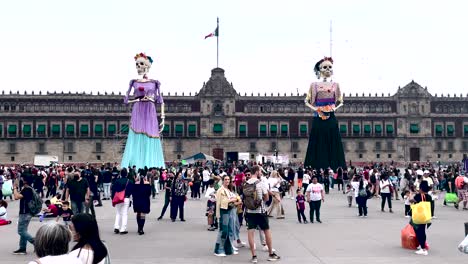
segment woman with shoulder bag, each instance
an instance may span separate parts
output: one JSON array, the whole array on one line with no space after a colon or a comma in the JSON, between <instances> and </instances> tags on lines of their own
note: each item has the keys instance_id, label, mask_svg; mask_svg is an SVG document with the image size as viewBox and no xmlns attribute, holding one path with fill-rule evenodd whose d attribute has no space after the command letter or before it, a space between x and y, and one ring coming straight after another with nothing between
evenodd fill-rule
<instances>
[{"instance_id":1,"label":"woman with shoulder bag","mask_svg":"<svg viewBox=\"0 0 468 264\"><path fill-rule=\"evenodd\" d=\"M114 233L123 235L128 233L127 229L128 215L128 209L131 205L130 198L132 191L133 184L129 177L131 177L127 172L125 168L120 171L120 177L115 180L111 187L112 195L112 202L116 209L116 217L114 227Z\"/></svg>"},{"instance_id":2,"label":"woman with shoulder bag","mask_svg":"<svg viewBox=\"0 0 468 264\"><path fill-rule=\"evenodd\" d=\"M410 222L410 225L413 226L419 245L418 249L415 253L419 255L428 255L428 249L426 241L427 237L426 236L426 225L429 229L431 223L425 224L415 224L411 218ZM415 195L411 201L414 205L415 204L422 202L432 202L432 197L428 193L430 189L428 184L427 181L422 181L419 187L419 193Z\"/></svg>"},{"instance_id":3,"label":"woman with shoulder bag","mask_svg":"<svg viewBox=\"0 0 468 264\"><path fill-rule=\"evenodd\" d=\"M231 221L233 221L231 214L231 210L236 210L235 204L237 201L236 195L231 195L231 191L229 189L230 182L231 180L229 176L223 176L223 183L216 193L216 215L219 219L219 231L214 250L214 255L220 257L225 257L226 255L237 254L238 252L234 250L233 245L233 241L230 240L233 236L232 231L233 233Z\"/></svg>"}]
</instances>

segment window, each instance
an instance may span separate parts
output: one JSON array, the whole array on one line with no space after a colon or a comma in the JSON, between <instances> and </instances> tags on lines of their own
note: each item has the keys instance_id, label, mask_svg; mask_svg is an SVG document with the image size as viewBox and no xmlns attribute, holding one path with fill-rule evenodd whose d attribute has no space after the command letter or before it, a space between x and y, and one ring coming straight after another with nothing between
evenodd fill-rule
<instances>
[{"instance_id":1,"label":"window","mask_svg":"<svg viewBox=\"0 0 468 264\"><path fill-rule=\"evenodd\" d=\"M61 126L57 124L53 124L55 125L52 125L52 136L55 137L60 137Z\"/></svg>"},{"instance_id":2,"label":"window","mask_svg":"<svg viewBox=\"0 0 468 264\"><path fill-rule=\"evenodd\" d=\"M451 151L454 150L454 142L450 141L448 142L447 143L447 149Z\"/></svg>"},{"instance_id":3,"label":"window","mask_svg":"<svg viewBox=\"0 0 468 264\"><path fill-rule=\"evenodd\" d=\"M390 159L392 158L392 154L390 152L388 155L389 160Z\"/></svg>"},{"instance_id":4,"label":"window","mask_svg":"<svg viewBox=\"0 0 468 264\"><path fill-rule=\"evenodd\" d=\"M8 128L8 136L11 137L16 137L17 133L17 125L9 125Z\"/></svg>"},{"instance_id":5,"label":"window","mask_svg":"<svg viewBox=\"0 0 468 264\"><path fill-rule=\"evenodd\" d=\"M0 124L0 137L3 137L3 126L4 125Z\"/></svg>"},{"instance_id":6,"label":"window","mask_svg":"<svg viewBox=\"0 0 468 264\"><path fill-rule=\"evenodd\" d=\"M15 157L13 156L12 155L10 159L13 163L15 161Z\"/></svg>"},{"instance_id":7,"label":"window","mask_svg":"<svg viewBox=\"0 0 468 264\"><path fill-rule=\"evenodd\" d=\"M414 124L410 124L410 132L411 134L415 134L419 133L419 125L417 124L412 123Z\"/></svg>"},{"instance_id":8,"label":"window","mask_svg":"<svg viewBox=\"0 0 468 264\"><path fill-rule=\"evenodd\" d=\"M65 152L74 152L74 146L73 142L67 142Z\"/></svg>"},{"instance_id":9,"label":"window","mask_svg":"<svg viewBox=\"0 0 468 264\"><path fill-rule=\"evenodd\" d=\"M365 149L365 145L364 142L358 142L358 150L364 150Z\"/></svg>"},{"instance_id":10,"label":"window","mask_svg":"<svg viewBox=\"0 0 468 264\"><path fill-rule=\"evenodd\" d=\"M163 136L168 137L170 136L170 125L166 124L165 123L162 133Z\"/></svg>"},{"instance_id":11,"label":"window","mask_svg":"<svg viewBox=\"0 0 468 264\"><path fill-rule=\"evenodd\" d=\"M38 146L37 151L38 153L45 154L46 150L46 146L45 143L38 143L37 148Z\"/></svg>"},{"instance_id":12,"label":"window","mask_svg":"<svg viewBox=\"0 0 468 264\"><path fill-rule=\"evenodd\" d=\"M250 154L250 159L255 159L255 154Z\"/></svg>"},{"instance_id":13,"label":"window","mask_svg":"<svg viewBox=\"0 0 468 264\"><path fill-rule=\"evenodd\" d=\"M271 142L271 151L275 152L279 151L277 149L277 143L278 142L275 141Z\"/></svg>"},{"instance_id":14,"label":"window","mask_svg":"<svg viewBox=\"0 0 468 264\"><path fill-rule=\"evenodd\" d=\"M287 137L288 135L288 125L286 124L281 124L281 136L283 137Z\"/></svg>"},{"instance_id":15,"label":"window","mask_svg":"<svg viewBox=\"0 0 468 264\"><path fill-rule=\"evenodd\" d=\"M175 136L177 137L181 137L183 136L183 132L184 128L183 124L176 124L175 127Z\"/></svg>"},{"instance_id":16,"label":"window","mask_svg":"<svg viewBox=\"0 0 468 264\"><path fill-rule=\"evenodd\" d=\"M31 137L31 125L29 124L27 124L23 126L23 136L26 137Z\"/></svg>"},{"instance_id":17,"label":"window","mask_svg":"<svg viewBox=\"0 0 468 264\"><path fill-rule=\"evenodd\" d=\"M291 143L291 151L294 152L298 152L299 150L299 146L298 142L295 141Z\"/></svg>"},{"instance_id":18,"label":"window","mask_svg":"<svg viewBox=\"0 0 468 264\"><path fill-rule=\"evenodd\" d=\"M364 133L367 137L368 136L370 135L372 131L371 129L371 125L369 124L365 124L364 127Z\"/></svg>"},{"instance_id":19,"label":"window","mask_svg":"<svg viewBox=\"0 0 468 264\"><path fill-rule=\"evenodd\" d=\"M46 125L42 124L40 124L39 126L38 124L37 130L37 134L39 137L43 137L46 136Z\"/></svg>"},{"instance_id":20,"label":"window","mask_svg":"<svg viewBox=\"0 0 468 264\"><path fill-rule=\"evenodd\" d=\"M308 124L300 124L300 130L299 128L300 132L300 136L307 136L307 130L308 132L307 125Z\"/></svg>"},{"instance_id":21,"label":"window","mask_svg":"<svg viewBox=\"0 0 468 264\"><path fill-rule=\"evenodd\" d=\"M68 156L68 160L71 161L72 161L73 157L72 156Z\"/></svg>"},{"instance_id":22,"label":"window","mask_svg":"<svg viewBox=\"0 0 468 264\"><path fill-rule=\"evenodd\" d=\"M293 158L297 158L297 154L293 154Z\"/></svg>"},{"instance_id":23,"label":"window","mask_svg":"<svg viewBox=\"0 0 468 264\"><path fill-rule=\"evenodd\" d=\"M95 147L95 152L99 153L102 152L102 143L98 142L96 142Z\"/></svg>"},{"instance_id":24,"label":"window","mask_svg":"<svg viewBox=\"0 0 468 264\"><path fill-rule=\"evenodd\" d=\"M464 151L468 151L468 141L463 141L462 144L462 150Z\"/></svg>"},{"instance_id":25,"label":"window","mask_svg":"<svg viewBox=\"0 0 468 264\"><path fill-rule=\"evenodd\" d=\"M378 152L376 155L377 160L378 159L380 159L380 154Z\"/></svg>"},{"instance_id":26,"label":"window","mask_svg":"<svg viewBox=\"0 0 468 264\"><path fill-rule=\"evenodd\" d=\"M453 124L449 124L448 126L447 124L447 136L449 137L453 137L454 135L454 126Z\"/></svg>"},{"instance_id":27,"label":"window","mask_svg":"<svg viewBox=\"0 0 468 264\"><path fill-rule=\"evenodd\" d=\"M89 125L85 124L82 124L80 127L80 136L85 137L87 137L89 134Z\"/></svg>"},{"instance_id":28,"label":"window","mask_svg":"<svg viewBox=\"0 0 468 264\"><path fill-rule=\"evenodd\" d=\"M394 131L393 125L391 124L387 124L386 127L386 131L387 135L393 135Z\"/></svg>"},{"instance_id":29,"label":"window","mask_svg":"<svg viewBox=\"0 0 468 264\"><path fill-rule=\"evenodd\" d=\"M108 128L108 131L107 132L109 137L111 137L115 135L116 133L116 125L114 124L109 124L107 128Z\"/></svg>"},{"instance_id":30,"label":"window","mask_svg":"<svg viewBox=\"0 0 468 264\"><path fill-rule=\"evenodd\" d=\"M436 142L436 150L442 150L442 142L438 141L440 142Z\"/></svg>"},{"instance_id":31,"label":"window","mask_svg":"<svg viewBox=\"0 0 468 264\"><path fill-rule=\"evenodd\" d=\"M439 124L435 126L435 134L437 137L441 137L443 134L443 126Z\"/></svg>"},{"instance_id":32,"label":"window","mask_svg":"<svg viewBox=\"0 0 468 264\"><path fill-rule=\"evenodd\" d=\"M360 125L358 124L353 124L353 135L354 135L356 136L360 134Z\"/></svg>"},{"instance_id":33,"label":"window","mask_svg":"<svg viewBox=\"0 0 468 264\"><path fill-rule=\"evenodd\" d=\"M376 142L375 143L375 149L377 150L381 150L381 143L382 142L378 141Z\"/></svg>"},{"instance_id":34,"label":"window","mask_svg":"<svg viewBox=\"0 0 468 264\"><path fill-rule=\"evenodd\" d=\"M276 124L272 124L271 126L270 124L270 136L275 137L277 134L277 126Z\"/></svg>"},{"instance_id":35,"label":"window","mask_svg":"<svg viewBox=\"0 0 468 264\"><path fill-rule=\"evenodd\" d=\"M449 156L449 160L450 159L454 156L451 154L447 155Z\"/></svg>"},{"instance_id":36,"label":"window","mask_svg":"<svg viewBox=\"0 0 468 264\"><path fill-rule=\"evenodd\" d=\"M196 125L194 124L189 124L188 127L188 136L191 137L195 137L196 135Z\"/></svg>"},{"instance_id":37,"label":"window","mask_svg":"<svg viewBox=\"0 0 468 264\"><path fill-rule=\"evenodd\" d=\"M103 136L103 125L101 124L96 124L94 128L94 130L95 136L99 137Z\"/></svg>"},{"instance_id":38,"label":"window","mask_svg":"<svg viewBox=\"0 0 468 264\"><path fill-rule=\"evenodd\" d=\"M239 127L239 136L241 137L245 137L246 135L246 125L244 124L240 124Z\"/></svg>"},{"instance_id":39,"label":"window","mask_svg":"<svg viewBox=\"0 0 468 264\"><path fill-rule=\"evenodd\" d=\"M392 149L393 151L393 142L391 141L387 141L387 150L391 151Z\"/></svg>"},{"instance_id":40,"label":"window","mask_svg":"<svg viewBox=\"0 0 468 264\"><path fill-rule=\"evenodd\" d=\"M265 124L261 124L263 125L260 125L260 130L259 128L260 132L260 136L266 136L267 132L267 126Z\"/></svg>"},{"instance_id":41,"label":"window","mask_svg":"<svg viewBox=\"0 0 468 264\"><path fill-rule=\"evenodd\" d=\"M441 159L439 158L441 158L441 154L437 154L437 158Z\"/></svg>"},{"instance_id":42,"label":"window","mask_svg":"<svg viewBox=\"0 0 468 264\"><path fill-rule=\"evenodd\" d=\"M216 133L222 133L223 131L223 124L214 124L213 127L213 132Z\"/></svg>"},{"instance_id":43,"label":"window","mask_svg":"<svg viewBox=\"0 0 468 264\"><path fill-rule=\"evenodd\" d=\"M464 125L464 137L468 137L468 125Z\"/></svg>"},{"instance_id":44,"label":"window","mask_svg":"<svg viewBox=\"0 0 468 264\"><path fill-rule=\"evenodd\" d=\"M120 129L121 134L128 134L129 130L129 128L128 124L122 124L121 127L121 131Z\"/></svg>"},{"instance_id":45,"label":"window","mask_svg":"<svg viewBox=\"0 0 468 264\"><path fill-rule=\"evenodd\" d=\"M74 136L75 132L75 129L73 124L67 124L66 127L66 135L69 136Z\"/></svg>"},{"instance_id":46,"label":"window","mask_svg":"<svg viewBox=\"0 0 468 264\"><path fill-rule=\"evenodd\" d=\"M359 155L359 159L362 159L363 158L363 154L361 152Z\"/></svg>"},{"instance_id":47,"label":"window","mask_svg":"<svg viewBox=\"0 0 468 264\"><path fill-rule=\"evenodd\" d=\"M11 153L16 153L16 143L9 143L8 146L8 152Z\"/></svg>"},{"instance_id":48,"label":"window","mask_svg":"<svg viewBox=\"0 0 468 264\"><path fill-rule=\"evenodd\" d=\"M96 155L96 160L101 160L101 155Z\"/></svg>"},{"instance_id":49,"label":"window","mask_svg":"<svg viewBox=\"0 0 468 264\"><path fill-rule=\"evenodd\" d=\"M177 141L176 144L176 152L182 152L183 150L182 143L181 141Z\"/></svg>"},{"instance_id":50,"label":"window","mask_svg":"<svg viewBox=\"0 0 468 264\"><path fill-rule=\"evenodd\" d=\"M250 142L249 150L255 152L256 152L256 142Z\"/></svg>"},{"instance_id":51,"label":"window","mask_svg":"<svg viewBox=\"0 0 468 264\"><path fill-rule=\"evenodd\" d=\"M378 124L374 126L375 135L380 136L382 133L382 125Z\"/></svg>"}]
</instances>

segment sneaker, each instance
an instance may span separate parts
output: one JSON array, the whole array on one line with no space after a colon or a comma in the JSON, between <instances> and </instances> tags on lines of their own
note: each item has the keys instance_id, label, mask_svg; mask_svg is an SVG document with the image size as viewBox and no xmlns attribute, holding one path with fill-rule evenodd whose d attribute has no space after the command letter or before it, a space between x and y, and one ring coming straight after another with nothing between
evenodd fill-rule
<instances>
[{"instance_id":1,"label":"sneaker","mask_svg":"<svg viewBox=\"0 0 468 264\"><path fill-rule=\"evenodd\" d=\"M226 254L224 253L219 253L221 254L214 253L215 256L220 257L226 257Z\"/></svg>"},{"instance_id":2,"label":"sneaker","mask_svg":"<svg viewBox=\"0 0 468 264\"><path fill-rule=\"evenodd\" d=\"M268 261L276 261L280 259L280 257L275 253L273 253L269 255Z\"/></svg>"},{"instance_id":3,"label":"sneaker","mask_svg":"<svg viewBox=\"0 0 468 264\"><path fill-rule=\"evenodd\" d=\"M437 219L437 216L432 216L432 219Z\"/></svg>"},{"instance_id":4,"label":"sneaker","mask_svg":"<svg viewBox=\"0 0 468 264\"><path fill-rule=\"evenodd\" d=\"M251 260L251 263L258 263L258 259L257 256L253 256Z\"/></svg>"},{"instance_id":5,"label":"sneaker","mask_svg":"<svg viewBox=\"0 0 468 264\"><path fill-rule=\"evenodd\" d=\"M405 218L410 218L410 216L408 215L406 215Z\"/></svg>"},{"instance_id":6,"label":"sneaker","mask_svg":"<svg viewBox=\"0 0 468 264\"><path fill-rule=\"evenodd\" d=\"M12 253L12 254L17 255L25 255L27 254L26 250L20 249L17 250L13 252Z\"/></svg>"},{"instance_id":7,"label":"sneaker","mask_svg":"<svg viewBox=\"0 0 468 264\"><path fill-rule=\"evenodd\" d=\"M240 243L237 243L237 248L241 248L246 247L246 243L241 241Z\"/></svg>"},{"instance_id":8,"label":"sneaker","mask_svg":"<svg viewBox=\"0 0 468 264\"><path fill-rule=\"evenodd\" d=\"M424 249L420 249L416 251L415 250L415 254L427 256L428 255L428 251Z\"/></svg>"},{"instance_id":9,"label":"sneaker","mask_svg":"<svg viewBox=\"0 0 468 264\"><path fill-rule=\"evenodd\" d=\"M240 253L237 251L233 251L233 255L238 255Z\"/></svg>"},{"instance_id":10,"label":"sneaker","mask_svg":"<svg viewBox=\"0 0 468 264\"><path fill-rule=\"evenodd\" d=\"M364 218L367 218L369 216L365 215L364 214Z\"/></svg>"},{"instance_id":11,"label":"sneaker","mask_svg":"<svg viewBox=\"0 0 468 264\"><path fill-rule=\"evenodd\" d=\"M114 229L114 233L117 234L121 233L120 232L119 229Z\"/></svg>"},{"instance_id":12,"label":"sneaker","mask_svg":"<svg viewBox=\"0 0 468 264\"><path fill-rule=\"evenodd\" d=\"M263 251L268 252L269 250L267 245L264 245L262 249ZM272 251L273 252L277 251L273 248Z\"/></svg>"},{"instance_id":13,"label":"sneaker","mask_svg":"<svg viewBox=\"0 0 468 264\"><path fill-rule=\"evenodd\" d=\"M234 251L238 251L238 248L234 246L232 246L232 247Z\"/></svg>"},{"instance_id":14,"label":"sneaker","mask_svg":"<svg viewBox=\"0 0 468 264\"><path fill-rule=\"evenodd\" d=\"M322 221L321 220L317 220L318 223L322 223Z\"/></svg>"}]
</instances>

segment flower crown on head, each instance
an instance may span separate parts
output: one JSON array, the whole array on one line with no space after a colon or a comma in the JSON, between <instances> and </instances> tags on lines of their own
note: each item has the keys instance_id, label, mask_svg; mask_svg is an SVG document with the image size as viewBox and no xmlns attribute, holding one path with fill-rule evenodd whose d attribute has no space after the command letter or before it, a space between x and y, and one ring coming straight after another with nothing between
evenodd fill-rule
<instances>
[{"instance_id":1,"label":"flower crown on head","mask_svg":"<svg viewBox=\"0 0 468 264\"><path fill-rule=\"evenodd\" d=\"M332 57L324 57L323 61L330 61L333 65L333 61Z\"/></svg>"},{"instance_id":2,"label":"flower crown on head","mask_svg":"<svg viewBox=\"0 0 468 264\"><path fill-rule=\"evenodd\" d=\"M140 54L136 54L134 57L135 61L136 60L139 58L144 58L148 60L151 64L153 63L153 59L149 56L148 56L144 53L138 53Z\"/></svg>"}]
</instances>

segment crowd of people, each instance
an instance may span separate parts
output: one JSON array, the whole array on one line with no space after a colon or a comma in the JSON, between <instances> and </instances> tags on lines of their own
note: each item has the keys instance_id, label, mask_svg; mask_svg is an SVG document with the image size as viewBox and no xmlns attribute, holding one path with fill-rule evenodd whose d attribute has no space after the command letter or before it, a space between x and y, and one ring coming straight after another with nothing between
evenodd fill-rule
<instances>
[{"instance_id":1,"label":"crowd of people","mask_svg":"<svg viewBox=\"0 0 468 264\"><path fill-rule=\"evenodd\" d=\"M101 263L108 256L106 248L99 239L95 207L103 206L102 200L111 200L116 212L114 228L115 234L128 235L128 211L132 206L136 217L138 234L143 236L146 216L151 210L151 200L164 191L164 204L157 220L162 220L169 206L171 221L185 221L184 206L187 199L200 199L203 194L207 199L206 217L209 231L219 230L213 252L218 258L238 253L238 248L247 246L241 239L240 231L245 222L253 263L258 262L254 234L258 230L262 249L268 252L268 260L273 261L280 259L273 247L269 218L284 219L286 214L283 205L284 198L295 200L298 223L322 223L320 209L328 193L336 187L337 191L344 194L349 208L355 201L359 217L368 217L367 200L372 199L381 199L381 211L393 213L392 200L404 199L405 217L411 218L410 205L423 201L431 202L431 217L435 218L435 200L444 198L444 206L452 204L456 210L461 202L463 210L468 210L468 178L457 164L443 168L433 167L430 163L412 164L405 169L383 164L374 164L359 168L355 167L320 170L314 170L300 166L283 168L272 164L259 165L252 163L215 164L205 163L186 166L169 166L165 169L151 168L138 169L129 168L81 166L54 166L47 168L26 167L0 168L0 225L11 225L7 212L8 205L7 198L20 200L18 221L19 247L14 254L26 254L27 241L33 244L41 263L46 263L52 256L65 259L72 255L87 260L82 263ZM72 239L63 232L62 225L81 234L72 238L78 242L72 252L66 252L69 248L57 247L58 252L47 253L43 243L59 243L38 238L42 235L53 233L63 242ZM420 245L416 254L427 255L425 228L429 225L418 225L410 222L414 229ZM27 232L31 219L36 216L42 221L46 218L54 218L57 225L47 221L34 237ZM306 217L306 203L310 209ZM92 234L83 234L93 229ZM45 208L41 203L45 198Z\"/></svg>"}]
</instances>

